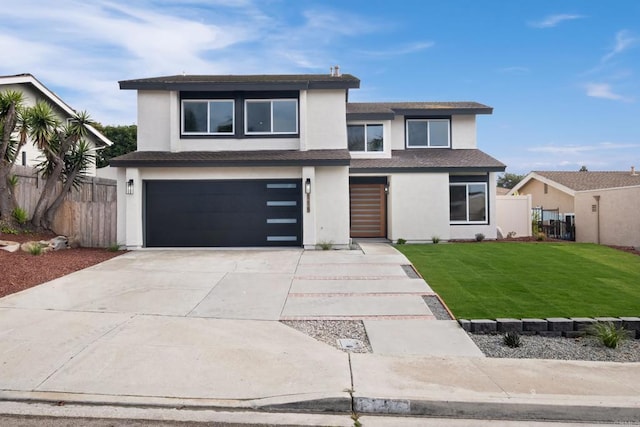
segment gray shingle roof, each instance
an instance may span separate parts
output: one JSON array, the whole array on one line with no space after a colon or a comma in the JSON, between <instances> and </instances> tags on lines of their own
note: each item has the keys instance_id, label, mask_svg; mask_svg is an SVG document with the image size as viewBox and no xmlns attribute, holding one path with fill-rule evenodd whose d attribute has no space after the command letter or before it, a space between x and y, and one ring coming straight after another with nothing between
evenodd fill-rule
<instances>
[{"instance_id":1,"label":"gray shingle roof","mask_svg":"<svg viewBox=\"0 0 640 427\"><path fill-rule=\"evenodd\" d=\"M350 160L350 153L346 150L310 150L306 151L290 150L244 151L226 151L208 152L202 151L180 152L148 151L138 151L119 156L110 160L110 165L117 167L173 167L184 166L188 167L255 166L289 166L312 165L348 165Z\"/></svg>"},{"instance_id":2,"label":"gray shingle roof","mask_svg":"<svg viewBox=\"0 0 640 427\"><path fill-rule=\"evenodd\" d=\"M477 149L409 149L405 150L392 150L392 158L378 159L351 159L351 172L384 170L399 171L442 171L454 169L465 170L504 171L506 166L496 159Z\"/></svg>"},{"instance_id":3,"label":"gray shingle roof","mask_svg":"<svg viewBox=\"0 0 640 427\"><path fill-rule=\"evenodd\" d=\"M290 75L178 75L136 79L119 81L120 89L173 90L262 90L266 89L277 90L325 89L338 89L359 88L360 80L351 74L343 74L339 76L334 76L327 74L292 74Z\"/></svg>"},{"instance_id":4,"label":"gray shingle roof","mask_svg":"<svg viewBox=\"0 0 640 427\"><path fill-rule=\"evenodd\" d=\"M630 171L606 171L602 172L596 171L534 171L534 173L564 186L575 191L593 190L598 189L634 186L640 185L640 174L632 175Z\"/></svg>"}]
</instances>

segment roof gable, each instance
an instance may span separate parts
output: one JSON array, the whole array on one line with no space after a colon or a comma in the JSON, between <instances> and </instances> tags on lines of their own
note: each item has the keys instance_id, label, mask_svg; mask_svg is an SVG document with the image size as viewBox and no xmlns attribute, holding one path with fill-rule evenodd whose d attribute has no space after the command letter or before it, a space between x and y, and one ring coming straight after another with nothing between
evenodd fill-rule
<instances>
[{"instance_id":1,"label":"roof gable","mask_svg":"<svg viewBox=\"0 0 640 427\"><path fill-rule=\"evenodd\" d=\"M45 86L31 74L26 73L24 74L6 76L0 76L0 86L14 84L29 84L36 88L41 94L71 117L76 115L76 111L66 103L59 97ZM85 127L95 138L98 143L103 146L109 146L113 144L113 142L107 138L100 132L92 126L88 125Z\"/></svg>"},{"instance_id":2,"label":"roof gable","mask_svg":"<svg viewBox=\"0 0 640 427\"><path fill-rule=\"evenodd\" d=\"M564 192L573 196L575 192L600 189L636 186L640 185L640 174L633 174L629 171L532 171L519 183L511 191L512 194L518 191L530 181L534 179L552 186Z\"/></svg>"}]
</instances>

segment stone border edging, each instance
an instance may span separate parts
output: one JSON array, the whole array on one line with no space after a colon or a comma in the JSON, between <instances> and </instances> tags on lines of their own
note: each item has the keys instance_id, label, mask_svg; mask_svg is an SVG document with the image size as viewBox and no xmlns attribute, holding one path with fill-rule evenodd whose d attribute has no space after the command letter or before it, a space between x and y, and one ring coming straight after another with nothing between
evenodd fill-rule
<instances>
[{"instance_id":1,"label":"stone border edging","mask_svg":"<svg viewBox=\"0 0 640 427\"><path fill-rule=\"evenodd\" d=\"M575 317L571 318L548 318L544 319L532 318L517 319L511 318L499 318L494 320L488 319L459 319L458 322L465 331L478 334L483 334L515 332L525 335L536 335L574 338L580 336L584 336L588 327L598 322L610 322L617 326L621 326L629 331L633 332L632 336L636 338L640 339L640 317L598 317L594 318L580 317Z\"/></svg>"}]
</instances>

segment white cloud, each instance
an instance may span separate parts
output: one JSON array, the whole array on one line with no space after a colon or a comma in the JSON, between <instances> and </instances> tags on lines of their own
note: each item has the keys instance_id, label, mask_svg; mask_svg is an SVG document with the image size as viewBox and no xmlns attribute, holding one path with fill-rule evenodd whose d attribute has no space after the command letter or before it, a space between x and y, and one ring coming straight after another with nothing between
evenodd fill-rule
<instances>
[{"instance_id":1,"label":"white cloud","mask_svg":"<svg viewBox=\"0 0 640 427\"><path fill-rule=\"evenodd\" d=\"M549 28L554 27L565 21L569 21L583 18L586 16L574 14L557 14L545 17L543 20L529 23L530 26L536 28Z\"/></svg>"},{"instance_id":2,"label":"white cloud","mask_svg":"<svg viewBox=\"0 0 640 427\"><path fill-rule=\"evenodd\" d=\"M613 57L623 52L638 43L639 39L633 36L628 30L622 30L616 33L616 38L614 46L607 54L602 57L602 61L605 62L609 60Z\"/></svg>"},{"instance_id":3,"label":"white cloud","mask_svg":"<svg viewBox=\"0 0 640 427\"><path fill-rule=\"evenodd\" d=\"M91 2L79 0L58 0L54 6L42 0L5 0L3 4L3 24L0 28L0 48L11 61L0 61L0 74L31 73L76 109L89 111L93 118L104 123L130 123L136 120L135 94L119 90L117 81L134 78L185 73L194 74L267 73L307 71L326 72L346 54L341 48L344 39L380 30L381 23L328 9L300 10L298 20L280 18L279 4L265 4L256 0L189 0L189 8L177 0L141 0L134 2L123 0L98 0Z\"/></svg>"},{"instance_id":4,"label":"white cloud","mask_svg":"<svg viewBox=\"0 0 640 427\"><path fill-rule=\"evenodd\" d=\"M620 143L604 142L593 145L551 145L532 147L527 148L525 151L542 153L561 154L576 154L588 152L600 151L609 152L613 150L640 148L640 143Z\"/></svg>"},{"instance_id":5,"label":"white cloud","mask_svg":"<svg viewBox=\"0 0 640 427\"><path fill-rule=\"evenodd\" d=\"M613 92L611 85L607 83L587 83L585 86L587 96L591 97L600 98L619 101L624 101L629 102L633 99L623 95Z\"/></svg>"},{"instance_id":6,"label":"white cloud","mask_svg":"<svg viewBox=\"0 0 640 427\"><path fill-rule=\"evenodd\" d=\"M358 52L371 57L385 57L398 56L410 54L422 51L432 47L436 44L431 41L424 41L420 42L416 42L401 46L390 49L366 50L362 50Z\"/></svg>"}]
</instances>

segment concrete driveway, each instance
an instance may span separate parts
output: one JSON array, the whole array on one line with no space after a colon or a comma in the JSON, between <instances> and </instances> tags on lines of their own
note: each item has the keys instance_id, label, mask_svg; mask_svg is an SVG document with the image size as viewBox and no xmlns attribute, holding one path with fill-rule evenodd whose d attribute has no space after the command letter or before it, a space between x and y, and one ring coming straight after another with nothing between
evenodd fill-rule
<instances>
[{"instance_id":1,"label":"concrete driveway","mask_svg":"<svg viewBox=\"0 0 640 427\"><path fill-rule=\"evenodd\" d=\"M608 363L596 366L588 363L519 361L505 362L484 358L455 322L435 320L421 297L432 292L422 279L408 277L407 260L389 245L363 243L361 251L243 250L173 250L135 251L37 287L0 299L0 400L57 401L128 405L212 408L326 410L349 413L354 403L360 412L447 414L453 397L462 403L455 410L478 417L493 413L505 404L512 413L519 404L526 413L544 414L552 396L573 393L561 403L574 402L578 394L582 404L604 401L602 395L619 399L624 407L640 390L629 384L640 384L639 370ZM352 355L318 341L281 323L280 319L362 319L375 354ZM520 378L523 371L536 371L537 396L527 396L522 384L509 379ZM531 412L530 403L536 401L538 412ZM619 419L620 407L610 410ZM582 406L574 414L586 414ZM446 406L437 402L445 396Z\"/></svg>"}]
</instances>

